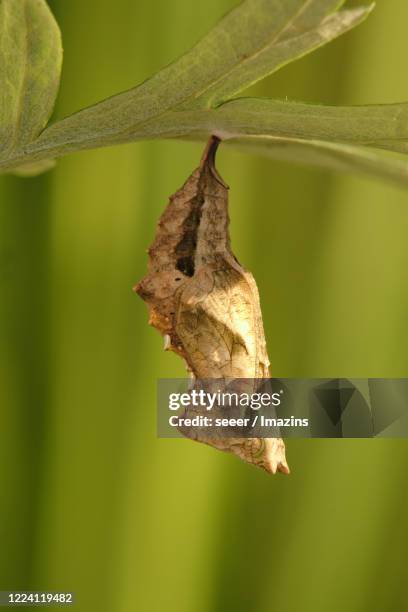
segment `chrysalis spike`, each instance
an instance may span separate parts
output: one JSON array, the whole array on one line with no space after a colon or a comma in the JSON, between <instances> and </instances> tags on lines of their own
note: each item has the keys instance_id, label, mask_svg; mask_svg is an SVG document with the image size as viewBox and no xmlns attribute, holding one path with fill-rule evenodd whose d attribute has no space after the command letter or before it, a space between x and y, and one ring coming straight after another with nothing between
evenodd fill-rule
<instances>
[{"instance_id":1,"label":"chrysalis spike","mask_svg":"<svg viewBox=\"0 0 408 612\"><path fill-rule=\"evenodd\" d=\"M229 189L229 187L222 178L219 174L215 166L216 155L221 139L213 134L209 140L203 153L200 164L200 168L202 168L207 164L210 171L212 175L225 189Z\"/></svg>"}]
</instances>

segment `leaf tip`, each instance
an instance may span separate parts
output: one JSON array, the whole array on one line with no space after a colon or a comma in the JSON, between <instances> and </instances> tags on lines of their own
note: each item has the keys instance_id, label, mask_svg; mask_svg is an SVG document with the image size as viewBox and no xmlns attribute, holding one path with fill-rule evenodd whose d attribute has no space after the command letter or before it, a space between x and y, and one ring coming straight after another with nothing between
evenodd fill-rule
<instances>
[{"instance_id":1,"label":"leaf tip","mask_svg":"<svg viewBox=\"0 0 408 612\"><path fill-rule=\"evenodd\" d=\"M376 6L376 2L374 1L370 3L371 4L361 6L354 9L355 11L359 11L360 15L361 13L362 18L366 18L375 8Z\"/></svg>"}]
</instances>

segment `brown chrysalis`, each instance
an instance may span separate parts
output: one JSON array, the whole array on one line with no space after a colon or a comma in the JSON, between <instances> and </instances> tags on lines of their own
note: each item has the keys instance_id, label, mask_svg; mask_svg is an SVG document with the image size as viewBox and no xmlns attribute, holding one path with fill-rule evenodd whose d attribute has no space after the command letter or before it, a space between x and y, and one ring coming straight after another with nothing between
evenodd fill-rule
<instances>
[{"instance_id":1,"label":"brown chrysalis","mask_svg":"<svg viewBox=\"0 0 408 612\"><path fill-rule=\"evenodd\" d=\"M230 248L228 205L228 188L215 169L215 155L219 142L218 138L212 136L205 150L200 164L180 190L173 195L159 221L155 239L149 250L148 274L134 289L147 302L150 313L150 323L164 335L167 349L174 351L184 359L191 376L197 379L260 379L269 377L269 367L258 290L253 276L240 265ZM248 462L259 466L270 472L289 472L285 457L284 442L279 438L236 438L212 439L194 436L197 440L235 454Z\"/></svg>"}]
</instances>

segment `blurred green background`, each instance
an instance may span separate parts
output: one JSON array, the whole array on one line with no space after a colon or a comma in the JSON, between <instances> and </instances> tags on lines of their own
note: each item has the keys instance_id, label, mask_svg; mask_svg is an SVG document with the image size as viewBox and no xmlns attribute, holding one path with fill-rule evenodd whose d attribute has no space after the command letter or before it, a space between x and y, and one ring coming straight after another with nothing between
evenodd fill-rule
<instances>
[{"instance_id":1,"label":"blurred green background","mask_svg":"<svg viewBox=\"0 0 408 612\"><path fill-rule=\"evenodd\" d=\"M190 441L156 439L155 392L157 377L184 376L183 363L163 350L160 335L147 325L147 309L130 288L146 273L147 249L168 196L176 191L200 159L201 144L155 141L76 154L60 160L55 171L34 179L0 178L0 274L1 292L0 589L74 590L80 612L176 611L181 612L344 611L401 610L407 607L406 582L408 442L401 440L290 440L286 449L293 475L272 477L229 456ZM239 259L253 272L259 284L273 375L284 377L405 377L408 371L407 193L371 180L296 167L220 149L218 167L231 188L232 240ZM62 116L140 82L191 46L235 1L144 0L50 1L64 38L65 62L57 115ZM408 5L405 0L379 0L373 16L356 30L251 89L250 94L334 104L378 103L408 100L408 80L406 74Z\"/></svg>"}]
</instances>

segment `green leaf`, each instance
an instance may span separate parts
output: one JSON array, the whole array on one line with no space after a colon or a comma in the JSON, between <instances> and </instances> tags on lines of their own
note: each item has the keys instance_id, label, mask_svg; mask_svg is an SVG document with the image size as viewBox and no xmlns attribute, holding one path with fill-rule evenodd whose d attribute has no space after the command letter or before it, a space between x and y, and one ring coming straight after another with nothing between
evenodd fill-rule
<instances>
[{"instance_id":1,"label":"green leaf","mask_svg":"<svg viewBox=\"0 0 408 612\"><path fill-rule=\"evenodd\" d=\"M168 112L140 125L127 135L112 135L111 144L134 140L166 138L176 138L202 140L215 133L223 140L266 153L271 156L327 167L371 172L407 186L406 162L388 158L371 148L386 148L392 151L399 151L403 143L408 141L408 103L349 107L328 106L250 98L242 98L225 103L215 109L197 109ZM32 155L59 155L64 153L66 145L47 139L51 128L31 147Z\"/></svg>"},{"instance_id":2,"label":"green leaf","mask_svg":"<svg viewBox=\"0 0 408 612\"><path fill-rule=\"evenodd\" d=\"M231 45L229 62L224 62L222 71L215 81L193 95L197 105L215 106L243 90L287 64L324 45L362 22L372 10L374 5L343 11L328 15L340 3L336 0L328 0L293 2L274 2L274 12L270 8L271 2L261 0L258 4L258 9L253 17L252 24L243 38L239 30L235 33L229 33L227 40ZM247 25L251 24L250 15L242 17ZM241 42L234 47L233 42L235 38ZM251 35L252 31L257 32L256 36Z\"/></svg>"},{"instance_id":3,"label":"green leaf","mask_svg":"<svg viewBox=\"0 0 408 612\"><path fill-rule=\"evenodd\" d=\"M58 29L43 0L0 0L2 69L0 77L5 93L1 113L4 138L0 170L31 174L50 166L49 157L58 157L72 151L153 138L203 139L214 133L233 145L281 159L345 170L357 170L408 185L408 163L374 151L371 146L408 153L408 104L360 107L332 107L254 99L226 99L289 62L322 45L361 22L373 7L336 11L344 2L332 0L246 0L229 14L187 54L135 89L118 95L51 125L34 140L44 126L51 111L58 85L61 55Z\"/></svg>"},{"instance_id":4,"label":"green leaf","mask_svg":"<svg viewBox=\"0 0 408 612\"><path fill-rule=\"evenodd\" d=\"M15 152L34 140L46 125L53 109L59 85L62 57L62 47L59 29L45 1L41 0L0 0L0 160L12 157Z\"/></svg>"},{"instance_id":5,"label":"green leaf","mask_svg":"<svg viewBox=\"0 0 408 612\"><path fill-rule=\"evenodd\" d=\"M381 179L403 188L408 188L408 161L404 159L396 159L380 154L374 150L346 144L325 141L259 136L245 136L247 137L230 139L227 143L247 153L251 153L269 157L277 160L293 162L302 165L310 165L342 172L361 173L376 179Z\"/></svg>"},{"instance_id":6,"label":"green leaf","mask_svg":"<svg viewBox=\"0 0 408 612\"><path fill-rule=\"evenodd\" d=\"M159 130L168 137L198 133L205 129L209 131L214 130L223 139L248 135L261 135L347 143L370 146L400 152L408 141L408 103L401 103L381 105L348 106L326 106L275 100L251 98L240 98L226 103L210 111L188 111L172 113L171 117L162 116L155 124L154 129L151 124L144 127L152 132Z\"/></svg>"},{"instance_id":7,"label":"green leaf","mask_svg":"<svg viewBox=\"0 0 408 612\"><path fill-rule=\"evenodd\" d=\"M70 151L132 141L141 133L146 122L159 121L164 114L176 109L191 109L205 107L239 91L285 64L329 41L361 22L368 15L372 6L326 15L340 4L337 0L247 0L226 17L186 55L135 89L118 95L77 113L49 127L41 136L38 146L48 146L65 151Z\"/></svg>"},{"instance_id":8,"label":"green leaf","mask_svg":"<svg viewBox=\"0 0 408 612\"><path fill-rule=\"evenodd\" d=\"M212 133L216 133L223 139L248 135L262 135L317 140L338 141L384 148L394 151L400 151L402 146L408 139L408 103L343 107L318 105L275 100L251 98L239 98L225 103L214 109L197 109L168 112L150 120L133 126L131 132L119 133L112 132L106 144L117 144L130 141L152 138L179 138L190 137L205 138ZM53 136L59 124L47 129L33 146L33 150L49 146L51 151L61 144ZM98 146L93 138L92 145Z\"/></svg>"}]
</instances>

